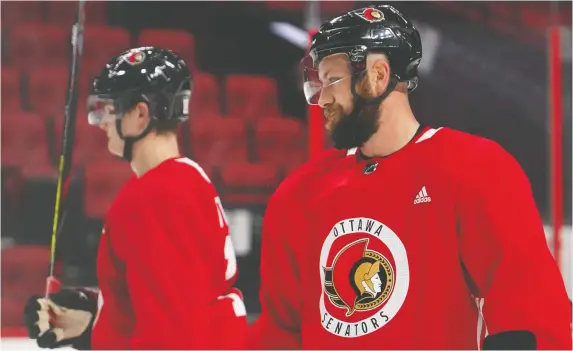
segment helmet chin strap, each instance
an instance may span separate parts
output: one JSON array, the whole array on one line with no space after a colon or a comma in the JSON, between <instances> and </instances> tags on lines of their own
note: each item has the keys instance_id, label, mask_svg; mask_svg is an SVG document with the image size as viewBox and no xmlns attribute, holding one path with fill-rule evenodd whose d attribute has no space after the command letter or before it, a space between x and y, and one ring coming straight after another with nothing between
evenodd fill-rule
<instances>
[{"instance_id":1,"label":"helmet chin strap","mask_svg":"<svg viewBox=\"0 0 573 351\"><path fill-rule=\"evenodd\" d=\"M364 70L358 74L353 75L351 79L351 90L354 100L354 108L352 112L353 114L358 112L360 108L364 105L376 104L380 104L396 87L398 83L398 78L394 75L392 75L387 87L385 91L381 94L375 97L369 98L365 98L359 95L356 91L356 86L360 79L364 78L367 72L368 71Z\"/></svg>"},{"instance_id":2,"label":"helmet chin strap","mask_svg":"<svg viewBox=\"0 0 573 351\"><path fill-rule=\"evenodd\" d=\"M121 119L116 119L116 128L118 135L124 142L124 146L122 154L122 159L123 159L131 163L133 155L132 154L133 150L133 146L136 141L140 140L146 136L153 129L154 125L154 119L151 119L146 127L139 135L135 136L125 137L122 131Z\"/></svg>"}]
</instances>

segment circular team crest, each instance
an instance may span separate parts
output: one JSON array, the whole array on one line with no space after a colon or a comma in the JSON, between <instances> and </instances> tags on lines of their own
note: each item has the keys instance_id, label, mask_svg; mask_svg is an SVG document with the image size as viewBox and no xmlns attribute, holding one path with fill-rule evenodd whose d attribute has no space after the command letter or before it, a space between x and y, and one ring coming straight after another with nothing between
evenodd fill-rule
<instances>
[{"instance_id":1,"label":"circular team crest","mask_svg":"<svg viewBox=\"0 0 573 351\"><path fill-rule=\"evenodd\" d=\"M323 289L320 300L321 322L323 327L332 334L347 338L358 337L372 333L387 324L398 312L406 298L409 285L409 271L407 255L404 245L395 233L381 222L368 218L350 218L337 223L331 230L322 247L320 259L320 271Z\"/></svg>"},{"instance_id":2,"label":"circular team crest","mask_svg":"<svg viewBox=\"0 0 573 351\"><path fill-rule=\"evenodd\" d=\"M134 51L129 54L128 55L126 61L131 65L136 65L140 64L144 61L146 57L144 52L142 51Z\"/></svg>"},{"instance_id":3,"label":"circular team crest","mask_svg":"<svg viewBox=\"0 0 573 351\"><path fill-rule=\"evenodd\" d=\"M371 23L375 22L379 22L385 20L385 17L383 13L379 10L375 8L367 8L362 11L362 13L358 12L358 15L363 19Z\"/></svg>"}]
</instances>

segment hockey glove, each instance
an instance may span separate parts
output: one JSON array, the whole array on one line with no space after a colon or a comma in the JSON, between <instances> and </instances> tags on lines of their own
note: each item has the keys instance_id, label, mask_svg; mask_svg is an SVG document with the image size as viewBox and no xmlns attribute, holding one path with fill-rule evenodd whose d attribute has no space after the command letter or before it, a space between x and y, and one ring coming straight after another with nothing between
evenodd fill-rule
<instances>
[{"instance_id":1,"label":"hockey glove","mask_svg":"<svg viewBox=\"0 0 573 351\"><path fill-rule=\"evenodd\" d=\"M50 295L48 299L38 296L34 296L30 298L24 309L24 319L28 332L29 338L37 340L37 345L41 348L55 348L67 346L82 350L90 348L91 331L97 311L97 295L92 291L80 289L78 290L66 289Z\"/></svg>"},{"instance_id":2,"label":"hockey glove","mask_svg":"<svg viewBox=\"0 0 573 351\"><path fill-rule=\"evenodd\" d=\"M486 336L484 341L483 350L537 350L537 344L535 335L532 332L524 330L517 330L513 331L508 331Z\"/></svg>"}]
</instances>

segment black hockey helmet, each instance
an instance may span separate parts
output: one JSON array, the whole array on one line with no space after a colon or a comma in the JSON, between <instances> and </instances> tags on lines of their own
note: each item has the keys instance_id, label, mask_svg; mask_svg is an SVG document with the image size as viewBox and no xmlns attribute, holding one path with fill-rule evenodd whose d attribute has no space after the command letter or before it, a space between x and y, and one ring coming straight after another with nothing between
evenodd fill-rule
<instances>
[{"instance_id":1,"label":"black hockey helmet","mask_svg":"<svg viewBox=\"0 0 573 351\"><path fill-rule=\"evenodd\" d=\"M193 85L193 80L190 71L184 61L170 50L151 47L140 47L128 50L111 59L93 81L88 99L88 122L93 125L98 125L106 121L115 120L118 134L125 141L124 158L130 159L132 144L146 135L154 128L157 121L174 120L184 121L188 119L189 102ZM124 115L139 102L147 103L149 110L150 122L146 129L138 136L124 137L121 128L121 120Z\"/></svg>"},{"instance_id":2,"label":"black hockey helmet","mask_svg":"<svg viewBox=\"0 0 573 351\"><path fill-rule=\"evenodd\" d=\"M323 58L330 55L343 53L348 55L353 71L352 94L358 99L355 89L356 82L365 73L367 53L385 53L389 60L392 78L387 90L380 96L365 102L379 102L393 90L398 82L407 82L409 93L416 88L418 83L417 72L422 56L422 45L419 33L415 26L397 10L393 7L388 5L377 5L351 11L330 21L323 23L316 34L312 38L309 55L303 59L302 64L305 96L309 104L317 104L323 87L318 76L318 65Z\"/></svg>"}]
</instances>

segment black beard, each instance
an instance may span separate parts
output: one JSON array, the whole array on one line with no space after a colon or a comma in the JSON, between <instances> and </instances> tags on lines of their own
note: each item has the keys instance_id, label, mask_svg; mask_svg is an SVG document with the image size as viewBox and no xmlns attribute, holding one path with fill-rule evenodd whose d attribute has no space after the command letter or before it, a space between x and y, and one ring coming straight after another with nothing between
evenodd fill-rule
<instances>
[{"instance_id":1,"label":"black beard","mask_svg":"<svg viewBox=\"0 0 573 351\"><path fill-rule=\"evenodd\" d=\"M334 128L331 134L331 138L334 143L334 147L338 149L350 149L356 147L360 147L379 129L379 123L378 118L379 114L380 102L370 103L366 103L363 101L355 101L355 107L351 113L343 116Z\"/></svg>"}]
</instances>

